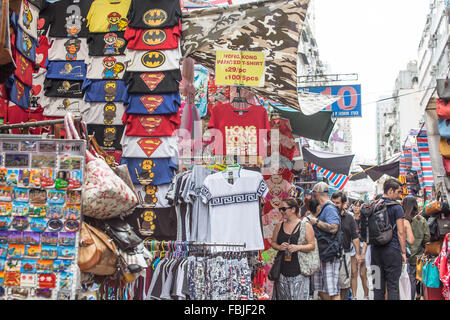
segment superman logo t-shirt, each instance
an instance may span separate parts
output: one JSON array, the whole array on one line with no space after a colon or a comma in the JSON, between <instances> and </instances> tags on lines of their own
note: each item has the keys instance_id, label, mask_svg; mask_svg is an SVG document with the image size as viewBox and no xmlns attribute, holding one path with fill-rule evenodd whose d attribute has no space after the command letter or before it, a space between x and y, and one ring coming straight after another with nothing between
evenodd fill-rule
<instances>
[{"instance_id":1,"label":"superman logo t-shirt","mask_svg":"<svg viewBox=\"0 0 450 320\"><path fill-rule=\"evenodd\" d=\"M124 114L123 121L124 125L126 125L126 129L125 134L129 136L152 137L171 136L175 130L179 127L180 121L180 117L179 113L168 115L146 115Z\"/></svg>"},{"instance_id":2,"label":"superman logo t-shirt","mask_svg":"<svg viewBox=\"0 0 450 320\"><path fill-rule=\"evenodd\" d=\"M121 142L123 149L123 157L148 158L162 158L175 157L177 154L177 136L163 137L137 137L123 135Z\"/></svg>"},{"instance_id":3,"label":"superman logo t-shirt","mask_svg":"<svg viewBox=\"0 0 450 320\"><path fill-rule=\"evenodd\" d=\"M127 102L128 103L127 110L127 114L140 114L144 115L159 114L171 114L177 112L180 105L180 93L173 93L172 94L154 95L149 95L129 94Z\"/></svg>"},{"instance_id":4,"label":"superman logo t-shirt","mask_svg":"<svg viewBox=\"0 0 450 320\"><path fill-rule=\"evenodd\" d=\"M128 93L149 94L174 93L179 91L179 83L182 78L180 69L176 69L174 70L163 71L157 72L131 72L127 71L124 76L123 79L128 86Z\"/></svg>"}]
</instances>

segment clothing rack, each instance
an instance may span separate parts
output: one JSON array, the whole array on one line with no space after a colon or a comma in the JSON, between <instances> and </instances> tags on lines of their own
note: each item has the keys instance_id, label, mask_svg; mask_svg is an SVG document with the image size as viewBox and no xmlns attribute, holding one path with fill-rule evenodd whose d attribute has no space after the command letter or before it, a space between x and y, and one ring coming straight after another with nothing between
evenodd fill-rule
<instances>
[{"instance_id":1,"label":"clothing rack","mask_svg":"<svg viewBox=\"0 0 450 320\"><path fill-rule=\"evenodd\" d=\"M179 245L186 250L182 251L188 251L189 246L194 247L203 247L204 254L206 254L206 247L213 247L217 246L230 247L240 247L245 248L247 243L208 243L204 242L184 241L165 241L149 240L148 242L144 241L144 245L151 244L153 249L153 244L158 246L157 250L162 248L164 252L165 251L171 251L172 247L175 251ZM148 247L146 248L151 250Z\"/></svg>"},{"instance_id":2,"label":"clothing rack","mask_svg":"<svg viewBox=\"0 0 450 320\"><path fill-rule=\"evenodd\" d=\"M58 119L54 120L36 121L31 122L12 124L6 124L0 125L0 132L6 131L12 129L23 129L33 127L37 127L54 126L54 136L58 139L62 138L60 132L61 128L60 124L64 124L64 119ZM83 119L80 117L74 117L74 122L79 122ZM18 135L14 135L15 138Z\"/></svg>"}]
</instances>

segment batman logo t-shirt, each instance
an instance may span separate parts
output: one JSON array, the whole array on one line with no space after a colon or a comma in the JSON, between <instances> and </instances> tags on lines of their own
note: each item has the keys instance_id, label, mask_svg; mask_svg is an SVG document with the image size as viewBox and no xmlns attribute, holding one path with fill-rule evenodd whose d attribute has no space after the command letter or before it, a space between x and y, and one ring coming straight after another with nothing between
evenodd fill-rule
<instances>
[{"instance_id":1,"label":"batman logo t-shirt","mask_svg":"<svg viewBox=\"0 0 450 320\"><path fill-rule=\"evenodd\" d=\"M129 93L146 94L151 94L174 93L179 91L179 83L182 78L180 69L173 70L164 71L156 72L131 72L127 71L122 79L127 83Z\"/></svg>"},{"instance_id":2,"label":"batman logo t-shirt","mask_svg":"<svg viewBox=\"0 0 450 320\"><path fill-rule=\"evenodd\" d=\"M182 16L180 4L179 0L154 0L150 1L132 0L128 14L129 26L135 28L143 29L160 28L171 27L177 25Z\"/></svg>"},{"instance_id":3,"label":"batman logo t-shirt","mask_svg":"<svg viewBox=\"0 0 450 320\"><path fill-rule=\"evenodd\" d=\"M140 114L144 115L159 114L169 114L176 113L180 105L180 95L177 91L177 93L158 95L148 95L132 94L128 94L127 109L127 114Z\"/></svg>"},{"instance_id":4,"label":"batman logo t-shirt","mask_svg":"<svg viewBox=\"0 0 450 320\"><path fill-rule=\"evenodd\" d=\"M124 36L124 32L109 32L105 33L93 33L89 35L87 41L89 49L89 56L112 56L123 55L125 50L127 46L127 41Z\"/></svg>"},{"instance_id":5,"label":"batman logo t-shirt","mask_svg":"<svg viewBox=\"0 0 450 320\"><path fill-rule=\"evenodd\" d=\"M57 97L78 98L83 98L83 93L82 89L83 81L57 80L59 79L46 79L44 83L45 92L45 96L52 97Z\"/></svg>"},{"instance_id":6,"label":"batman logo t-shirt","mask_svg":"<svg viewBox=\"0 0 450 320\"><path fill-rule=\"evenodd\" d=\"M181 66L180 65L181 53L180 48L168 50L151 50L147 51L143 50L133 50L127 48L125 52L127 59L126 61L127 65L127 71L147 72L163 71L177 69Z\"/></svg>"},{"instance_id":7,"label":"batman logo t-shirt","mask_svg":"<svg viewBox=\"0 0 450 320\"><path fill-rule=\"evenodd\" d=\"M87 124L88 135L94 135L94 136L100 147L104 148L107 150L122 150L122 146L121 146L120 142L123 132L123 125L105 125Z\"/></svg>"},{"instance_id":8,"label":"batman logo t-shirt","mask_svg":"<svg viewBox=\"0 0 450 320\"><path fill-rule=\"evenodd\" d=\"M127 47L130 49L139 50L165 50L174 49L179 46L179 40L181 36L181 28L180 24L175 26L166 28L150 29L137 29L130 27L127 28L124 35L128 43Z\"/></svg>"},{"instance_id":9,"label":"batman logo t-shirt","mask_svg":"<svg viewBox=\"0 0 450 320\"><path fill-rule=\"evenodd\" d=\"M84 101L91 102L124 102L127 98L127 94L126 87L124 81L120 80L98 80L86 79L83 84L83 88L82 89L85 93Z\"/></svg>"}]
</instances>

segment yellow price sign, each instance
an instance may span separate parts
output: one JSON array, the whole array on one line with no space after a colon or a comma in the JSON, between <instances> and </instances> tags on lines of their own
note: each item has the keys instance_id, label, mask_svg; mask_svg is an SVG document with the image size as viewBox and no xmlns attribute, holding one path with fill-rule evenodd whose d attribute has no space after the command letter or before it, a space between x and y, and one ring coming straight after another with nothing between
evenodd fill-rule
<instances>
[{"instance_id":1,"label":"yellow price sign","mask_svg":"<svg viewBox=\"0 0 450 320\"><path fill-rule=\"evenodd\" d=\"M264 52L240 51L230 51L218 50L216 53L216 64L215 83L219 85L238 86L250 86L263 87L265 79L265 56Z\"/></svg>"}]
</instances>

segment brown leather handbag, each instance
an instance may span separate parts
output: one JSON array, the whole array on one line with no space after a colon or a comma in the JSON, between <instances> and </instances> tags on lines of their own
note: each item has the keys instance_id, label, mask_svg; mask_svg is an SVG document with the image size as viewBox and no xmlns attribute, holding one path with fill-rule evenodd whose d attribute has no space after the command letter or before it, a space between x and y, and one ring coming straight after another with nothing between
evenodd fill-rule
<instances>
[{"instance_id":1,"label":"brown leather handbag","mask_svg":"<svg viewBox=\"0 0 450 320\"><path fill-rule=\"evenodd\" d=\"M424 254L427 255L439 255L442 249L443 241L444 240L438 240L440 241L435 241L426 243L425 245L425 249Z\"/></svg>"},{"instance_id":2,"label":"brown leather handbag","mask_svg":"<svg viewBox=\"0 0 450 320\"><path fill-rule=\"evenodd\" d=\"M99 275L112 275L116 273L118 260L117 253L117 248L112 240L106 234L84 222L83 222L81 227L79 245L79 249L78 264L81 271Z\"/></svg>"}]
</instances>

